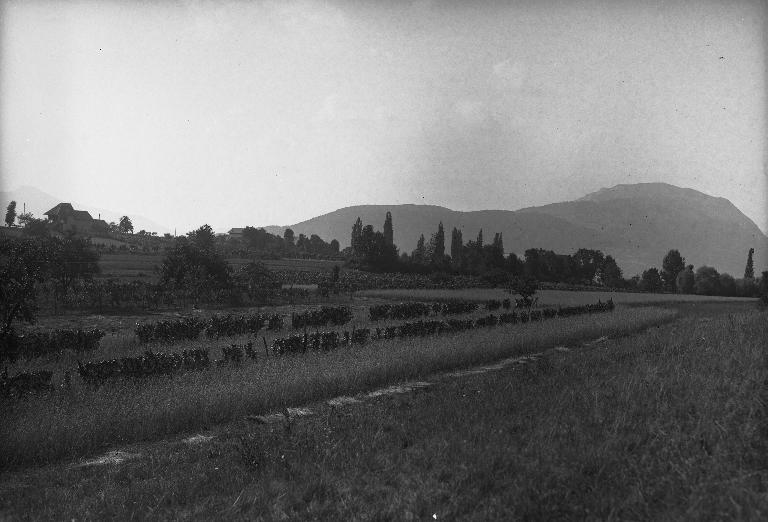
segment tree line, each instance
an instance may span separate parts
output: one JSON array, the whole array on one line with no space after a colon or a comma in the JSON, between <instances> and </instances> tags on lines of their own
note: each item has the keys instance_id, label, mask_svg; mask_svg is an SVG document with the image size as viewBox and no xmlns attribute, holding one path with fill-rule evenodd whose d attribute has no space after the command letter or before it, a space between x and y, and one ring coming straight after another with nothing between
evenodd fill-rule
<instances>
[{"instance_id":1,"label":"tree line","mask_svg":"<svg viewBox=\"0 0 768 522\"><path fill-rule=\"evenodd\" d=\"M610 288L654 292L672 292L693 294L755 297L768 294L768 272L763 272L761 277L756 278L754 272L753 248L749 249L744 278L736 279L728 273L719 273L714 267L688 265L678 250L670 250L662 261L661 269L654 267L645 270L641 275L625 278L615 259L599 250L582 248L571 254L561 254L541 248L528 248L520 258L514 253L505 254L502 233L495 233L491 242L485 242L482 228L475 238L464 243L462 231L454 227L451 233L450 246L446 252L446 235L442 221L428 240L421 234L413 251L400 253L393 241L393 226L391 213L387 211L382 232L375 230L372 225L364 225L359 216L352 227L351 246L346 253L353 263L364 269L375 271L408 272L454 275L480 276L494 284L501 285L515 278L528 278L543 282L601 286Z\"/></svg>"},{"instance_id":2,"label":"tree line","mask_svg":"<svg viewBox=\"0 0 768 522\"><path fill-rule=\"evenodd\" d=\"M383 232L374 230L373 225L364 225L359 217L353 225L349 257L362 268L379 271L430 273L442 273L450 275L482 276L488 279L494 279L500 284L511 278L524 277L547 282L581 284L597 284L612 287L621 287L622 273L614 258L598 250L580 249L572 255L557 254L553 251L537 248L526 249L523 259L512 252L505 256L503 234L495 233L491 242L485 242L482 228L475 238L464 243L462 231L454 227L451 233L450 246L446 249L446 233L441 221L428 241L422 233L413 251L400 253L392 241L393 233L392 215L387 211Z\"/></svg>"},{"instance_id":3,"label":"tree line","mask_svg":"<svg viewBox=\"0 0 768 522\"><path fill-rule=\"evenodd\" d=\"M756 278L754 268L754 247L748 250L743 278L735 278L727 273L720 273L713 267L704 265L694 269L694 265L686 263L679 251L675 249L669 250L662 261L661 269L654 267L647 269L639 276L633 277L630 284L643 291L656 292L662 291L689 294L753 297L768 295L768 271L763 271L761 277Z\"/></svg>"}]
</instances>

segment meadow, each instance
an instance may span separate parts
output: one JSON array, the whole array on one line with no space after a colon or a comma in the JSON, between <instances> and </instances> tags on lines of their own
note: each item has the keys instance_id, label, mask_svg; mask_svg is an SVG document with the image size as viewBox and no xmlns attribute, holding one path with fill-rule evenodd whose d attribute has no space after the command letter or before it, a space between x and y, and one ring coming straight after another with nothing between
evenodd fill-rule
<instances>
[{"instance_id":1,"label":"meadow","mask_svg":"<svg viewBox=\"0 0 768 522\"><path fill-rule=\"evenodd\" d=\"M119 279L129 281L137 280L154 283L158 281L159 276L157 271L162 264L163 255L159 254L141 254L119 253L117 254L102 254L98 260L99 274L95 277L106 279Z\"/></svg>"},{"instance_id":2,"label":"meadow","mask_svg":"<svg viewBox=\"0 0 768 522\"><path fill-rule=\"evenodd\" d=\"M25 448L14 446L7 430L3 432L3 454L22 455L61 436L60 451L37 458L73 457L78 441L69 440L77 426L93 433L108 433L109 407L117 407L112 435L126 428L118 447L140 456L117 465L72 468L65 462L3 473L0 483L2 515L52 519L90 518L365 519L388 520L425 519L763 519L768 511L765 387L768 371L763 346L768 333L766 314L745 303L674 304L676 312L652 307L619 308L613 313L560 320L479 331L450 338L425 338L412 346L372 344L359 351L316 356L306 368L299 357L227 370L228 378L195 382L156 382L144 392L127 386L104 398L81 396L93 405L78 417L61 402L44 403L39 417L29 413L16 433L30 438ZM556 346L568 346L568 350L550 350L537 362L460 378L440 379L422 391L344 407L317 407L315 415L284 424L258 425L246 419L249 412L377 386L374 376L387 366L392 373L435 380L428 372ZM274 384L302 383L295 395L268 387L270 378ZM58 423L70 419L69 429L57 432L44 419L59 414ZM193 443L182 438L206 429L211 440ZM178 437L163 437L162 422L167 428L177 422ZM341 389L336 383L353 372L360 378ZM414 349L420 361L433 360L427 367L412 369ZM583 347L583 340L604 335L612 339ZM80 450L102 451L107 447L94 440ZM164 403L174 389L189 394ZM190 425L193 411L206 422ZM131 439L156 441L128 444Z\"/></svg>"},{"instance_id":3,"label":"meadow","mask_svg":"<svg viewBox=\"0 0 768 522\"><path fill-rule=\"evenodd\" d=\"M743 298L712 296L688 294L667 294L603 291L539 290L536 295L538 299L537 306L567 306L580 305L594 302L598 300L606 301L612 299L615 304L636 305L661 304L697 302L754 302L754 298ZM362 297L379 298L397 300L419 300L424 301L457 299L482 302L491 299L501 300L512 296L508 291L500 288L489 289L483 288L469 288L456 290L442 289L381 289L358 291L357 295Z\"/></svg>"},{"instance_id":4,"label":"meadow","mask_svg":"<svg viewBox=\"0 0 768 522\"><path fill-rule=\"evenodd\" d=\"M0 465L16 465L83 456L106 445L152 439L190 430L202 429L249 414L258 414L338 395L352 394L393 382L422 377L430 374L539 350L547 346L603 336L623 335L672 318L675 312L653 308L643 308L552 320L548 322L507 325L456 334L401 340L375 340L360 346L328 353L308 353L299 357L265 357L236 366L228 366L166 378L120 382L94 389L77 381L48 395L28 397L19 401L5 404L3 414L6 421L0 429ZM225 346L239 339L201 340L176 343L171 349L176 351L214 345ZM46 368L55 371L57 386L65 369L71 369L72 355L65 355L60 359L48 358ZM109 343L119 343L121 338L114 338L98 350L112 350L113 356L139 352L147 348L127 339L121 340L129 344L117 352ZM92 357L98 359L105 354L95 353Z\"/></svg>"},{"instance_id":5,"label":"meadow","mask_svg":"<svg viewBox=\"0 0 768 522\"><path fill-rule=\"evenodd\" d=\"M98 263L100 273L95 277L103 279L118 279L128 281L141 281L155 283L159 280L158 270L162 265L164 254L156 253L152 254L146 253L105 253L100 256ZM294 272L317 272L330 273L334 266L344 264L338 261L311 259L265 259L259 261L272 271L288 270ZM236 271L241 267L254 261L253 259L237 258L227 258L228 264Z\"/></svg>"}]
</instances>

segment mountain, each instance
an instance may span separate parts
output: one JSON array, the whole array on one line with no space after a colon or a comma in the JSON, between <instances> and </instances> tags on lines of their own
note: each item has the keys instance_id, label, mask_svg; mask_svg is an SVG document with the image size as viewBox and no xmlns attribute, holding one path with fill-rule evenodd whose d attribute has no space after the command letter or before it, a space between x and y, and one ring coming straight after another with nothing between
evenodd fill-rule
<instances>
[{"instance_id":1,"label":"mountain","mask_svg":"<svg viewBox=\"0 0 768 522\"><path fill-rule=\"evenodd\" d=\"M603 250L612 253L626 272L634 273L651 266L660 266L664 255L672 248L677 248L690 264L697 266L708 265L737 277L742 277L749 247L754 247L756 270L761 267L768 268L768 239L756 225L727 199L710 196L694 190L661 183L644 183L629 185L619 185L589 194L578 200L525 209L517 212L545 213L602 232L606 238L601 244Z\"/></svg>"},{"instance_id":2,"label":"mountain","mask_svg":"<svg viewBox=\"0 0 768 522\"><path fill-rule=\"evenodd\" d=\"M496 210L461 212L437 206L407 204L403 205L367 205L348 207L290 226L296 235L302 233L306 235L315 234L327 240L338 239L342 247L349 246L352 225L359 215L364 224L372 224L376 230L382 230L387 210L392 213L394 225L394 241L402 251L410 251L414 249L421 233L428 240L431 233L436 232L439 222L443 223L447 239L446 248L450 246L450 234L453 227L462 230L464 242L476 238L482 228L486 242L492 240L494 232L503 231L505 245L521 245L536 244L542 247L561 251L575 249L580 245L597 241L599 233L582 226L572 224L555 216L531 214L519 214L510 211ZM282 234L287 227L264 227L271 233Z\"/></svg>"},{"instance_id":3,"label":"mountain","mask_svg":"<svg viewBox=\"0 0 768 522\"><path fill-rule=\"evenodd\" d=\"M59 203L68 202L72 204L75 209L88 211L94 219L100 218L108 222L118 222L121 216L128 214L136 232L142 229L160 234L171 232L169 227L159 224L143 216L126 211L118 212L112 210L95 207L72 201L62 199L30 186L21 186L11 191L0 192L0 203L4 217L7 206L10 201L17 201L17 215L22 213L24 204L26 204L26 210L33 213L36 218L44 218L44 213Z\"/></svg>"},{"instance_id":4,"label":"mountain","mask_svg":"<svg viewBox=\"0 0 768 522\"><path fill-rule=\"evenodd\" d=\"M502 232L506 253L514 252L521 256L527 248L545 248L561 253L571 253L579 248L599 249L615 257L627 277L653 266L660 267L664 255L671 249L678 249L688 262L698 267L705 264L738 277L742 277L749 248L755 247L755 271L768 270L768 239L753 222L726 199L710 196L694 190L661 183L643 183L602 189L577 200L512 211L504 210L490 210L463 212L437 206L419 205L365 205L348 207L286 227L265 227L270 233L283 235L285 228L291 228L297 234L316 234L326 240L337 239L342 247L349 246L352 225L358 216L377 230L382 230L386 212L393 213L394 241L401 251L412 252L421 233L428 240L442 220L445 230L447 251L450 246L451 231L454 226L462 231L464 243L475 238L481 228L486 241L491 241L495 232Z\"/></svg>"}]
</instances>

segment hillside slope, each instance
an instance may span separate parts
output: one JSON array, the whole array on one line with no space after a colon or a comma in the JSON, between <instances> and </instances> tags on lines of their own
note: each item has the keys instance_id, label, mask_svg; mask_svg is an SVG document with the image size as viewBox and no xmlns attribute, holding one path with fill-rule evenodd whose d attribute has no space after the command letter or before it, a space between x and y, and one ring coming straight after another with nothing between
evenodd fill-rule
<instances>
[{"instance_id":1,"label":"hillside slope","mask_svg":"<svg viewBox=\"0 0 768 522\"><path fill-rule=\"evenodd\" d=\"M545 248L568 254L581 247L599 249L614 256L628 277L652 266L659 266L668 249L677 248L689 263L699 266L706 264L738 277L743 275L748 248L755 247L755 271L768 269L768 239L753 222L726 199L709 196L697 191L660 183L646 183L631 185L619 185L586 195L578 200L522 209L517 211L493 210L462 212L431 205L364 205L343 208L290 226L296 234L316 234L326 240L337 239L343 248L349 245L352 225L358 216L366 223L381 231L387 210L393 213L394 241L402 251L412 252L421 233L428 239L442 220L445 230L448 249L452 227L462 230L464 243L475 238L481 228L486 241L492 240L494 232L503 232L505 250L520 255L528 248ZM267 227L271 233L282 234L286 227Z\"/></svg>"},{"instance_id":2,"label":"hillside slope","mask_svg":"<svg viewBox=\"0 0 768 522\"><path fill-rule=\"evenodd\" d=\"M142 229L160 234L173 231L168 227L157 223L143 216L127 212L117 212L112 210L94 207L73 201L68 201L57 197L31 186L20 186L14 190L6 191L0 191L0 205L3 210L3 214L9 202L13 200L17 202L17 214L21 214L25 202L27 211L32 213L37 218L44 218L43 213L49 210L59 203L66 202L72 203L75 209L88 211L94 219L100 217L108 222L119 222L120 216L128 214L136 232Z\"/></svg>"},{"instance_id":3,"label":"hillside slope","mask_svg":"<svg viewBox=\"0 0 768 522\"><path fill-rule=\"evenodd\" d=\"M437 231L438 225L442 221L446 235L446 248L450 246L451 230L455 227L462 231L464 243L476 237L482 228L485 241L491 241L495 232L502 232L506 251L522 253L530 244L558 251L570 251L584 244L591 244L599 239L600 233L587 227L572 224L556 216L532 213L520 214L511 211L493 210L462 212L436 206L410 205L367 205L348 207L290 226L295 234L316 234L326 240L337 239L343 248L350 245L352 225L359 216L365 225L370 224L377 230L382 230L386 212L390 211L393 217L394 241L401 251L412 252L421 234L428 240L431 234ZM267 231L281 235L286 227L266 227Z\"/></svg>"},{"instance_id":4,"label":"hillside slope","mask_svg":"<svg viewBox=\"0 0 768 522\"><path fill-rule=\"evenodd\" d=\"M517 213L544 213L599 232L604 237L596 246L612 253L627 273L633 273L653 265L658 266L668 249L677 248L688 262L697 266L708 265L738 277L743 276L748 249L755 247L755 270L768 269L768 240L756 225L727 199L710 196L694 190L681 188L662 183L645 183L630 185L619 185L590 194L578 200L525 209Z\"/></svg>"}]
</instances>

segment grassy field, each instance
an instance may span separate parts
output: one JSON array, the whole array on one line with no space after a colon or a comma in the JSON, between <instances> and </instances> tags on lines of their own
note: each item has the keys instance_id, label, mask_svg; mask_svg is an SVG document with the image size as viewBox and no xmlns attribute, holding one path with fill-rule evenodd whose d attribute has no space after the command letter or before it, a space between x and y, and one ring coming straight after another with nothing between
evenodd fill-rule
<instances>
[{"instance_id":1,"label":"grassy field","mask_svg":"<svg viewBox=\"0 0 768 522\"><path fill-rule=\"evenodd\" d=\"M320 260L312 259L280 259L278 260L265 260L261 261L265 266L271 270L287 270L298 271L321 272L326 272L330 273L337 264L343 272L343 261ZM233 263L236 260L228 260Z\"/></svg>"},{"instance_id":2,"label":"grassy field","mask_svg":"<svg viewBox=\"0 0 768 522\"><path fill-rule=\"evenodd\" d=\"M116 466L73 468L61 464L4 473L0 481L0 518L89 519L121 518L179 519L488 520L590 519L617 520L762 520L768 513L768 446L766 416L768 367L764 349L768 326L765 313L738 303L679 305L680 318L656 328L584 348L576 347L580 333L552 332L545 322L542 331L530 332L531 342L567 344L572 351L554 351L534 364L520 365L493 373L441 381L421 392L340 408L321 408L315 416L297 420L291 425L256 425L241 418L208 431L217 437L208 443L188 444L178 439L125 447L143 456ZM472 342L475 355L493 339L463 339L440 355L450 354ZM144 408L131 396L123 416ZM609 316L629 320L626 315L654 309L634 308ZM245 401L259 391L252 388L243 391ZM590 337L607 327L592 324ZM200 399L192 395L190 409Z\"/></svg>"},{"instance_id":3,"label":"grassy field","mask_svg":"<svg viewBox=\"0 0 768 522\"><path fill-rule=\"evenodd\" d=\"M116 278L130 281L139 280L151 282L156 282L158 278L157 271L161 266L165 254L140 254L118 253L116 254L102 254L98 262L100 270L99 278ZM343 269L343 262L337 261L306 259L280 259L274 260L268 259L259 261L271 270L288 270L306 272L331 272L334 266L338 265ZM252 259L230 258L226 261L232 266L233 270L237 270L242 266L253 261Z\"/></svg>"},{"instance_id":4,"label":"grassy field","mask_svg":"<svg viewBox=\"0 0 768 522\"><path fill-rule=\"evenodd\" d=\"M536 295L538 299L538 306L565 306L578 305L596 302L598 299L604 302L612 298L615 304L663 304L683 302L731 302L735 301L754 302L754 298L740 298L681 294L660 294L598 291L589 291L539 290ZM457 299L473 301L485 301L491 299L501 300L513 297L506 291L502 289L491 289L477 288L475 289L447 290L439 289L396 289L366 290L357 292L356 296L408 301L408 300L429 301Z\"/></svg>"},{"instance_id":5,"label":"grassy field","mask_svg":"<svg viewBox=\"0 0 768 522\"><path fill-rule=\"evenodd\" d=\"M208 371L182 374L172 378L156 378L136 384L129 382L107 386L94 390L74 381L72 386L49 395L5 404L1 413L5 421L0 428L0 465L11 466L86 455L108 445L153 439L189 430L203 429L250 414L261 413L337 395L354 393L389 383L426 376L432 373L540 350L546 347L604 336L624 335L674 317L673 311L649 307L634 309L619 309L611 313L586 315L534 323L501 326L457 334L410 339L405 342L397 340L372 341L361 347L324 354L309 353L299 357L267 357L235 367L214 368ZM209 340L176 344L174 350L212 345ZM55 364L66 366L72 363L65 358ZM134 344L129 350L139 351L144 348ZM126 352L113 351L115 357Z\"/></svg>"},{"instance_id":6,"label":"grassy field","mask_svg":"<svg viewBox=\"0 0 768 522\"><path fill-rule=\"evenodd\" d=\"M98 264L100 271L97 277L107 279L112 278L133 281L137 280L151 282L156 282L158 278L157 272L162 264L163 255L159 254L102 254L99 259Z\"/></svg>"}]
</instances>

